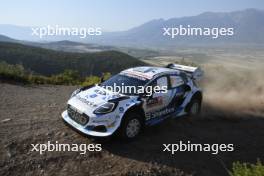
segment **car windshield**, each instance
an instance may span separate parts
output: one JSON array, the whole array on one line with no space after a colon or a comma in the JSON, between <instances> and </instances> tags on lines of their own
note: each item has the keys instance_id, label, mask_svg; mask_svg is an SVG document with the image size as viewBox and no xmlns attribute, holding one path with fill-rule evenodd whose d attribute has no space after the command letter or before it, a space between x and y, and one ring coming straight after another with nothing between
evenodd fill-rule
<instances>
[{"instance_id":1,"label":"car windshield","mask_svg":"<svg viewBox=\"0 0 264 176\"><path fill-rule=\"evenodd\" d=\"M131 77L126 75L120 74L118 74L112 77L100 84L100 86L113 91L116 92L118 92L127 95L136 95L138 94L138 90L143 88L149 80L145 79L145 80L134 77Z\"/></svg>"}]
</instances>

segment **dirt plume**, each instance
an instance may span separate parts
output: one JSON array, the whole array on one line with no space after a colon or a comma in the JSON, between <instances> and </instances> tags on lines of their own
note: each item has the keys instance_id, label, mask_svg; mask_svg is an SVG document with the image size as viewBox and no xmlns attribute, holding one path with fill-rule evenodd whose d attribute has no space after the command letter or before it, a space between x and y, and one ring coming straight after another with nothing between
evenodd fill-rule
<instances>
[{"instance_id":1,"label":"dirt plume","mask_svg":"<svg viewBox=\"0 0 264 176\"><path fill-rule=\"evenodd\" d=\"M261 66L257 66L253 68L248 68L230 67L223 65L208 65L204 66L205 72L205 76L202 85L204 89L204 102L212 107L222 110L224 112L233 113L239 115L247 114L249 113L258 116L264 116L264 73L264 69L263 63Z\"/></svg>"}]
</instances>

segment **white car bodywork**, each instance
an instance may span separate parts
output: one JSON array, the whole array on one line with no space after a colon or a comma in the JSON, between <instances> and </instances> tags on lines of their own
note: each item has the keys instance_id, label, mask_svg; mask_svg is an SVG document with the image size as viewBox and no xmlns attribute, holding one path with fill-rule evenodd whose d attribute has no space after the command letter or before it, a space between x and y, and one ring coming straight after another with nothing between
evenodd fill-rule
<instances>
[{"instance_id":1,"label":"white car bodywork","mask_svg":"<svg viewBox=\"0 0 264 176\"><path fill-rule=\"evenodd\" d=\"M157 93L152 95L151 97L146 97L138 95L126 95L110 91L100 86L96 86L80 91L75 92L73 96L67 101L68 108L61 114L65 122L82 133L93 136L99 136L103 137L112 135L120 126L123 118L128 110L134 107L140 108L144 113L145 125L153 125L158 123L169 117L177 117L186 114L186 108L192 99L193 95L199 92L200 94L202 89L198 88L194 80L202 76L202 72L197 67L189 67L173 64L171 68L153 67L138 67L125 70L120 73L120 74L135 78L136 77L141 79L147 80L148 84L154 82L157 84L167 83L170 87L167 92L162 94ZM114 102L115 106L109 113L99 114L95 113L95 110L109 102ZM181 98L180 103L176 106L175 101L180 97ZM183 90L185 85L190 88L188 91ZM172 85L176 86L173 89Z\"/></svg>"}]
</instances>

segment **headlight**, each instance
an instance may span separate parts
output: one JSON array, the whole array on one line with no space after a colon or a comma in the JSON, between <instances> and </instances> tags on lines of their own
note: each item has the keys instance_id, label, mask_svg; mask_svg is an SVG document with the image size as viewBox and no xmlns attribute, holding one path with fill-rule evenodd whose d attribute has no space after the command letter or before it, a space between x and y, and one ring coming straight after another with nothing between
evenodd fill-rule
<instances>
[{"instance_id":1,"label":"headlight","mask_svg":"<svg viewBox=\"0 0 264 176\"><path fill-rule=\"evenodd\" d=\"M104 104L97 108L94 112L94 114L104 114L109 113L113 111L117 105L117 101L116 103L110 102L108 102Z\"/></svg>"},{"instance_id":2,"label":"headlight","mask_svg":"<svg viewBox=\"0 0 264 176\"><path fill-rule=\"evenodd\" d=\"M71 98L78 94L78 93L82 90L78 89L76 90L72 93L70 98Z\"/></svg>"}]
</instances>

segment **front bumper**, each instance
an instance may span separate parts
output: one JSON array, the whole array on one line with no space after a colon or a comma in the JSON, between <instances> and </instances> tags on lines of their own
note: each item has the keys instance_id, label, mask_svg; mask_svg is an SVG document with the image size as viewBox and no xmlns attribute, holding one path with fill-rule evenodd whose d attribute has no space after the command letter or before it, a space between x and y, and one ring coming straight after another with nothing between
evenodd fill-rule
<instances>
[{"instance_id":1,"label":"front bumper","mask_svg":"<svg viewBox=\"0 0 264 176\"><path fill-rule=\"evenodd\" d=\"M89 126L83 126L79 124L70 118L67 112L67 110L62 113L62 117L65 122L77 130L83 133L84 134L92 136L100 137L104 137L111 136L117 129L117 127L115 126L110 128L106 128L106 132L102 132L92 131L92 130L87 127Z\"/></svg>"}]
</instances>

